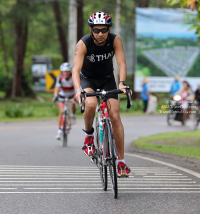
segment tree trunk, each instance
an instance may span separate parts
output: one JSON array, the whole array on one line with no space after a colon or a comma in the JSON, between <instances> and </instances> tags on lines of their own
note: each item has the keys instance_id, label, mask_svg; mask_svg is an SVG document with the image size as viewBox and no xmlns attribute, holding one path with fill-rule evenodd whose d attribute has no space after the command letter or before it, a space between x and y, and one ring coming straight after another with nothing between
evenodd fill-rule
<instances>
[{"instance_id":1,"label":"tree trunk","mask_svg":"<svg viewBox=\"0 0 200 214\"><path fill-rule=\"evenodd\" d=\"M15 44L14 69L14 74L12 86L12 90L11 94L12 98L15 98L17 96L21 96L23 87L22 82L24 66L24 60L26 49L27 40L28 34L28 17L24 16L20 18L19 17L15 17ZM20 4L24 4L22 0L17 0L18 8L19 9L20 8Z\"/></svg>"},{"instance_id":2,"label":"tree trunk","mask_svg":"<svg viewBox=\"0 0 200 214\"><path fill-rule=\"evenodd\" d=\"M83 0L77 0L77 41L79 41L83 36L84 21L83 12Z\"/></svg>"},{"instance_id":3,"label":"tree trunk","mask_svg":"<svg viewBox=\"0 0 200 214\"><path fill-rule=\"evenodd\" d=\"M68 60L68 51L67 51L68 49L66 40L66 36L65 32L63 28L62 19L60 10L60 6L58 0L55 0L53 6L55 18L57 25L58 34L61 48L61 50L63 58L63 62L67 62Z\"/></svg>"},{"instance_id":4,"label":"tree trunk","mask_svg":"<svg viewBox=\"0 0 200 214\"><path fill-rule=\"evenodd\" d=\"M9 70L7 57L7 53L5 45L4 34L2 26L2 16L0 11L0 43L2 50L4 58L4 65L6 69L7 74L7 78L9 78Z\"/></svg>"},{"instance_id":5,"label":"tree trunk","mask_svg":"<svg viewBox=\"0 0 200 214\"><path fill-rule=\"evenodd\" d=\"M138 4L138 7L144 8L149 6L149 4L150 0L140 0Z\"/></svg>"}]
</instances>

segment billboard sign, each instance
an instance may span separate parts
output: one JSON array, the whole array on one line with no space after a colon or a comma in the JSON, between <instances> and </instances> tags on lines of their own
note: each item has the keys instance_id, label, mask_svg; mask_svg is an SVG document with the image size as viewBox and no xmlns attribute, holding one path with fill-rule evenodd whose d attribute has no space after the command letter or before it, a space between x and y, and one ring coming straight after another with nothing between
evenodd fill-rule
<instances>
[{"instance_id":1,"label":"billboard sign","mask_svg":"<svg viewBox=\"0 0 200 214\"><path fill-rule=\"evenodd\" d=\"M136 8L136 34L137 40L136 44L137 52L137 62L135 76L135 82L134 87L135 91L140 92L142 88L142 79L147 76L149 80L149 90L152 92L169 92L171 84L176 76L180 76L182 80L187 80L195 90L200 82L200 53L198 37L194 32L189 30L191 19L196 17L196 12L186 9L169 9L147 8Z\"/></svg>"}]
</instances>

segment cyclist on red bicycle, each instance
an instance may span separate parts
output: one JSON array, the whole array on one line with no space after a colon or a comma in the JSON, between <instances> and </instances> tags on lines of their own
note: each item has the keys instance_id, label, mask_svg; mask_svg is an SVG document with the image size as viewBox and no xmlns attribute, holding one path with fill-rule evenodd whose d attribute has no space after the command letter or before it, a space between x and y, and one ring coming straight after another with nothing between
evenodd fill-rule
<instances>
[{"instance_id":1,"label":"cyclist on red bicycle","mask_svg":"<svg viewBox=\"0 0 200 214\"><path fill-rule=\"evenodd\" d=\"M62 64L61 63L60 70L63 73L59 76L58 76L56 83L56 86L54 92L54 96L53 101L54 101L58 98L59 115L58 116L58 132L56 136L56 139L60 140L61 138L62 131L60 128L62 118L62 114L64 107L65 104L59 99L58 94L67 98L73 98L74 96L74 86L72 80L72 76L71 72L72 68L70 64L66 62ZM74 120L75 120L76 107L76 101L72 102L71 119Z\"/></svg>"},{"instance_id":2,"label":"cyclist on red bicycle","mask_svg":"<svg viewBox=\"0 0 200 214\"><path fill-rule=\"evenodd\" d=\"M107 13L101 12L96 12L91 15L88 20L88 24L90 27L91 34L85 36L77 43L74 56L74 64L72 70L72 76L75 88L75 96L81 106L80 93L81 95L81 88L88 92L96 91L96 89L103 89L107 91L112 90L117 88L113 72L113 56L115 54L118 65L120 69L120 76L119 89L125 93L127 91L124 89L126 77L126 64L125 55L121 39L116 35L109 32L112 25L112 18ZM115 142L119 156L118 161L118 176L127 176L130 172L130 168L126 164L124 158L124 130L119 113L120 104L118 100L118 95L109 95L107 102L109 110L109 116L111 120ZM84 132L86 133L83 150L86 155L91 156L95 153L94 139L93 132L94 132L93 123L97 102L96 97L87 97L85 101L86 108L84 115L85 128Z\"/></svg>"}]
</instances>

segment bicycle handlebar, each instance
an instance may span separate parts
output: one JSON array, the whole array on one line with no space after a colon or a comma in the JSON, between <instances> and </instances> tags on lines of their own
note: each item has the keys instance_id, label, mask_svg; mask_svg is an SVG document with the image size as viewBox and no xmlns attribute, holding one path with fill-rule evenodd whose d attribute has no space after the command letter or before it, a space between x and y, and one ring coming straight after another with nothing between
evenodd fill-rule
<instances>
[{"instance_id":1,"label":"bicycle handlebar","mask_svg":"<svg viewBox=\"0 0 200 214\"><path fill-rule=\"evenodd\" d=\"M118 89L113 89L115 90L107 91L103 91L105 90L98 92L86 93L86 97L99 96L105 96L111 94L120 94L124 92ZM127 86L123 89L126 89L127 102L127 106L128 110L130 108L132 104L130 92L130 88L131 87Z\"/></svg>"}]
</instances>

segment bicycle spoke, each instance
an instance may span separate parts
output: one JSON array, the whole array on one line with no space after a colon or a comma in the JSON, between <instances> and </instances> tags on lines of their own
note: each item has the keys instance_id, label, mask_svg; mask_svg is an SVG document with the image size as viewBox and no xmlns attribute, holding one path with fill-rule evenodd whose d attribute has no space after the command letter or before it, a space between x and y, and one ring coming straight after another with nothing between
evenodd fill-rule
<instances>
[{"instance_id":1,"label":"bicycle spoke","mask_svg":"<svg viewBox=\"0 0 200 214\"><path fill-rule=\"evenodd\" d=\"M110 177L114 198L117 198L118 194L117 180L116 163L116 155L115 157L116 152L113 150L115 149L114 142L112 137L112 133L109 121L107 120L106 119L105 134L105 138L107 138L107 142L108 148L107 146L108 156L109 158L108 163L110 175Z\"/></svg>"},{"instance_id":2,"label":"bicycle spoke","mask_svg":"<svg viewBox=\"0 0 200 214\"><path fill-rule=\"evenodd\" d=\"M95 133L95 142L97 151L96 155L97 153L97 165L100 171L100 176L103 189L105 192L107 189L107 166L105 166L103 165L102 154L102 148L100 144L99 137L99 133L98 118L96 118Z\"/></svg>"}]
</instances>

